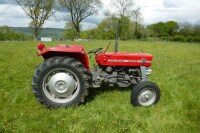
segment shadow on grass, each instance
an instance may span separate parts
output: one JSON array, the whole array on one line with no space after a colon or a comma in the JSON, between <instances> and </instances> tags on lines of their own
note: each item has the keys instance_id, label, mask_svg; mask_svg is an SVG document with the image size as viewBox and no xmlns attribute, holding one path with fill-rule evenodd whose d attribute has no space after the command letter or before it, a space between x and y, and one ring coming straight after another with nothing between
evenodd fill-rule
<instances>
[{"instance_id":1,"label":"shadow on grass","mask_svg":"<svg viewBox=\"0 0 200 133\"><path fill-rule=\"evenodd\" d=\"M126 91L124 92L130 92L131 95L131 92L134 86L132 85L130 86L125 88L121 88L117 86L110 87L108 86L97 88L92 88L88 89L88 95L85 100L85 103L84 104L91 102L95 99L95 97L103 93L118 91L122 92Z\"/></svg>"}]
</instances>

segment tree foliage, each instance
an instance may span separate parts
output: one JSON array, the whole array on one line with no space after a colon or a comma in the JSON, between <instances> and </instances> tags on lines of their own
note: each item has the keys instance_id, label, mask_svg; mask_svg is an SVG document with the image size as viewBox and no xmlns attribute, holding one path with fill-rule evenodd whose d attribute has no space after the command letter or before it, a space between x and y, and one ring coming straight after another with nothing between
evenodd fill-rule
<instances>
[{"instance_id":1,"label":"tree foliage","mask_svg":"<svg viewBox=\"0 0 200 133\"><path fill-rule=\"evenodd\" d=\"M182 24L178 24L177 22L173 21L164 22L160 22L146 26L139 24L136 26L138 27L137 36L135 34L135 22L131 21L129 17L123 17L123 18L119 20L121 21L119 30L121 34L120 35L120 39L123 40L137 39L146 40L150 39L151 41L153 36L154 40L176 41L189 42L200 42L200 25L194 25L186 23ZM81 38L88 39L94 39L113 40L115 39L116 31L116 18L114 17L107 17L94 29L86 31L83 32Z\"/></svg>"},{"instance_id":2,"label":"tree foliage","mask_svg":"<svg viewBox=\"0 0 200 133\"><path fill-rule=\"evenodd\" d=\"M10 28L6 26L2 26L1 28L0 26L0 41L21 41L30 40L34 39L30 36L26 35L22 33L19 33L14 31Z\"/></svg>"},{"instance_id":3,"label":"tree foliage","mask_svg":"<svg viewBox=\"0 0 200 133\"><path fill-rule=\"evenodd\" d=\"M81 32L80 24L83 20L92 15L96 14L98 11L99 7L101 7L101 3L100 0L59 0L60 5L62 8L62 10L68 11L66 12L71 14L70 15L68 18L68 22L69 21L73 24L75 29L76 29L77 34L77 38L81 37L80 36L80 30Z\"/></svg>"},{"instance_id":4,"label":"tree foliage","mask_svg":"<svg viewBox=\"0 0 200 133\"><path fill-rule=\"evenodd\" d=\"M187 22L181 23L178 24L177 22L173 21L169 21L167 22L161 22L149 25L148 27L147 25L147 29L149 29L151 38L152 37L157 37L161 39L174 41L191 42L200 42L200 25L192 25L192 24Z\"/></svg>"},{"instance_id":5,"label":"tree foliage","mask_svg":"<svg viewBox=\"0 0 200 133\"><path fill-rule=\"evenodd\" d=\"M81 35L82 35L81 38L88 39L95 39L112 40L116 38L116 32L117 28L116 19L115 17L106 17L97 27L97 28L91 30L85 31L83 31ZM135 23L131 21L129 17L122 17L120 20L119 26L120 38L122 40L126 40L133 39L137 38L135 36ZM144 27L142 25L138 25L138 35L140 38L143 37L143 32L145 35Z\"/></svg>"},{"instance_id":6,"label":"tree foliage","mask_svg":"<svg viewBox=\"0 0 200 133\"><path fill-rule=\"evenodd\" d=\"M192 24L188 22L183 22L185 23L181 23L180 26L180 34L184 35L185 36L189 36L194 34L194 29Z\"/></svg>"},{"instance_id":7,"label":"tree foliage","mask_svg":"<svg viewBox=\"0 0 200 133\"><path fill-rule=\"evenodd\" d=\"M119 25L115 27L118 28L118 33L121 40L126 40L130 39L135 38L139 39L140 37L140 29L139 29L142 22L142 15L140 11L140 8L136 8L133 0L115 0L111 2L111 3L115 10L114 12L110 11L108 11L107 16L111 17L116 18L116 22L115 25L117 24Z\"/></svg>"},{"instance_id":8,"label":"tree foliage","mask_svg":"<svg viewBox=\"0 0 200 133\"><path fill-rule=\"evenodd\" d=\"M64 38L64 39L68 39L73 40L76 38L76 30L72 22L67 22L65 27Z\"/></svg>"},{"instance_id":9,"label":"tree foliage","mask_svg":"<svg viewBox=\"0 0 200 133\"><path fill-rule=\"evenodd\" d=\"M96 38L97 37L99 39L108 40L115 39L116 29L115 18L108 18L104 20L98 25L97 30Z\"/></svg>"},{"instance_id":10,"label":"tree foliage","mask_svg":"<svg viewBox=\"0 0 200 133\"><path fill-rule=\"evenodd\" d=\"M25 13L25 14L31 18L30 26L34 35L34 37L36 40L38 36L42 29L41 29L43 25L48 18L53 15L53 13L52 9L54 4L54 0L16 0L19 5L21 6Z\"/></svg>"},{"instance_id":11,"label":"tree foliage","mask_svg":"<svg viewBox=\"0 0 200 133\"><path fill-rule=\"evenodd\" d=\"M174 36L177 32L178 34L179 27L178 23L174 21L169 21L165 24L166 28L166 31L169 36Z\"/></svg>"},{"instance_id":12,"label":"tree foliage","mask_svg":"<svg viewBox=\"0 0 200 133\"><path fill-rule=\"evenodd\" d=\"M131 30L131 26L132 24L129 18L127 17L122 17L120 20L119 27L120 27L119 31L120 35L120 39L123 40L127 40L131 38L131 33L132 35Z\"/></svg>"},{"instance_id":13,"label":"tree foliage","mask_svg":"<svg viewBox=\"0 0 200 133\"><path fill-rule=\"evenodd\" d=\"M81 38L88 39L98 39L107 40L111 40L115 39L116 33L115 22L115 18L107 18L103 20L97 27L97 28L86 31L83 31L81 35Z\"/></svg>"},{"instance_id":14,"label":"tree foliage","mask_svg":"<svg viewBox=\"0 0 200 133\"><path fill-rule=\"evenodd\" d=\"M179 27L178 23L174 21L169 21L167 22L159 22L148 26L149 29L153 31L151 35L151 36L162 37L174 36L178 31Z\"/></svg>"},{"instance_id":15,"label":"tree foliage","mask_svg":"<svg viewBox=\"0 0 200 133\"><path fill-rule=\"evenodd\" d=\"M120 33L119 34L119 38L122 40L136 39L147 40L150 38L150 40L156 39L155 40L175 41L200 42L200 25L194 25L188 22L183 23L179 23L175 21L159 22L146 26L142 24L143 19L140 8L135 6L134 0L112 0L111 5L115 9L114 11L110 10L105 13L105 17L100 24L98 24L96 28L84 31L80 34L81 30L81 22L88 17L97 13L102 4L99 0L56 0L57 3L59 3L60 10L66 12L67 16L67 21L64 34L64 39L68 39L73 40L80 37L84 39L95 39L112 40L116 38L116 32ZM18 4L22 7L24 11L31 19L30 26L33 30L34 37L37 38L37 37L41 31L42 27L45 22L53 13L52 9L55 2L55 0L16 0ZM27 39L25 35L13 31L7 27L0 27L0 40L25 40Z\"/></svg>"},{"instance_id":16,"label":"tree foliage","mask_svg":"<svg viewBox=\"0 0 200 133\"><path fill-rule=\"evenodd\" d=\"M115 12L113 13L112 14L118 18L121 18L125 16L128 17L129 17L133 14L131 14L134 10L135 2L134 4L133 0L113 0L111 4L112 4L115 9Z\"/></svg>"},{"instance_id":17,"label":"tree foliage","mask_svg":"<svg viewBox=\"0 0 200 133\"><path fill-rule=\"evenodd\" d=\"M140 25L142 22L143 18L142 17L141 10L142 9L138 8L134 10L133 9L132 14L133 21L135 24L135 30L134 35L136 39L139 39L141 36L139 32Z\"/></svg>"}]
</instances>

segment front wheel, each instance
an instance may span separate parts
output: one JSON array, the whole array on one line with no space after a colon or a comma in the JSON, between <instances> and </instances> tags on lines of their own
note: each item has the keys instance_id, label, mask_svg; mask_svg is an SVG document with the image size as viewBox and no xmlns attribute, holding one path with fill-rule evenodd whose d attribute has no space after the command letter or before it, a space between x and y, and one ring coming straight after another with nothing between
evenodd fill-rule
<instances>
[{"instance_id":1,"label":"front wheel","mask_svg":"<svg viewBox=\"0 0 200 133\"><path fill-rule=\"evenodd\" d=\"M143 81L145 82L141 82L136 85L133 89L131 95L131 102L133 106L150 106L157 103L160 99L160 90L158 86L154 83L149 81Z\"/></svg>"},{"instance_id":2,"label":"front wheel","mask_svg":"<svg viewBox=\"0 0 200 133\"><path fill-rule=\"evenodd\" d=\"M63 57L55 56L57 57L50 58L44 61L44 62L39 65L35 71L32 81L32 86L33 92L35 95L38 101L44 106L48 108L55 107L65 107L77 105L84 101L84 98L87 93L87 88L89 88L89 75L86 68L78 61L72 58L67 57Z\"/></svg>"}]
</instances>

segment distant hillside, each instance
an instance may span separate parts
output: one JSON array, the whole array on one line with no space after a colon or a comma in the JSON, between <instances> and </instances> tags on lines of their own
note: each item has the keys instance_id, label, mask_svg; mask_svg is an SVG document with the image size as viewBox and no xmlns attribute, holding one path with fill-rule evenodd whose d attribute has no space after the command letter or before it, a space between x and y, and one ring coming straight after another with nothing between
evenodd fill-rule
<instances>
[{"instance_id":1,"label":"distant hillside","mask_svg":"<svg viewBox=\"0 0 200 133\"><path fill-rule=\"evenodd\" d=\"M43 29L40 35L38 36L41 37L51 37L55 39L59 39L63 38L64 29L49 28L43 28ZM18 32L19 32L31 35L32 34L30 28L26 27L11 27L12 29Z\"/></svg>"}]
</instances>

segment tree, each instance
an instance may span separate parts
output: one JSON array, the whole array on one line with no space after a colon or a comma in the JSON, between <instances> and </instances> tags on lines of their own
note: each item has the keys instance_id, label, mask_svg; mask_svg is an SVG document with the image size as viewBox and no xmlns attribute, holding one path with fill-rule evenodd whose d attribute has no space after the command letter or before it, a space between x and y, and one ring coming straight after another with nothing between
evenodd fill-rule
<instances>
[{"instance_id":1,"label":"tree","mask_svg":"<svg viewBox=\"0 0 200 133\"><path fill-rule=\"evenodd\" d=\"M196 25L198 24L194 25L193 30L194 28L194 35L199 37L200 39L200 25Z\"/></svg>"},{"instance_id":2,"label":"tree","mask_svg":"<svg viewBox=\"0 0 200 133\"><path fill-rule=\"evenodd\" d=\"M125 17L125 16L121 18L120 21L120 26L119 24L120 30L119 28L120 38L122 40L127 40L131 38L131 22L129 18L130 17Z\"/></svg>"},{"instance_id":3,"label":"tree","mask_svg":"<svg viewBox=\"0 0 200 133\"><path fill-rule=\"evenodd\" d=\"M187 36L195 34L194 33L193 25L192 24L188 22L183 22L185 23L180 24L180 32L178 32L184 36Z\"/></svg>"},{"instance_id":4,"label":"tree","mask_svg":"<svg viewBox=\"0 0 200 133\"><path fill-rule=\"evenodd\" d=\"M143 19L142 18L141 10L142 9L138 8L137 9L132 11L132 14L133 20L135 24L135 33L134 33L136 38L138 39L139 38L138 29L139 31L139 26Z\"/></svg>"},{"instance_id":5,"label":"tree","mask_svg":"<svg viewBox=\"0 0 200 133\"><path fill-rule=\"evenodd\" d=\"M107 18L105 19L98 25L97 30L97 35L96 35L98 39L108 40L115 39L116 33L115 35L116 29L115 27L116 23L115 25L116 21L115 18Z\"/></svg>"},{"instance_id":6,"label":"tree","mask_svg":"<svg viewBox=\"0 0 200 133\"><path fill-rule=\"evenodd\" d=\"M153 29L154 35L154 36L159 37L165 36L165 32L166 34L165 29L165 28L164 24L165 26L164 22L159 22L148 26L152 31Z\"/></svg>"},{"instance_id":7,"label":"tree","mask_svg":"<svg viewBox=\"0 0 200 133\"><path fill-rule=\"evenodd\" d=\"M15 40L22 41L27 40L31 40L34 39L29 36L22 33L17 32L13 30L14 29L7 27L9 26L3 26L1 27L0 28L0 41L9 41L7 40L11 41Z\"/></svg>"},{"instance_id":8,"label":"tree","mask_svg":"<svg viewBox=\"0 0 200 133\"><path fill-rule=\"evenodd\" d=\"M110 17L116 18L116 22L118 26L115 27L117 28L120 39L125 40L131 39L130 38L131 33L130 29L133 27L129 24L131 24L131 19L130 19L135 11L134 8L135 5L133 0L113 0L111 4L112 4L115 9L116 10L112 13L113 12L108 12L107 15L112 16Z\"/></svg>"},{"instance_id":9,"label":"tree","mask_svg":"<svg viewBox=\"0 0 200 133\"><path fill-rule=\"evenodd\" d=\"M174 21L170 21L166 22L159 22L148 26L148 28L152 30L153 31L155 36L159 37L163 37L174 36L176 32L177 33L178 33L179 27L178 23Z\"/></svg>"},{"instance_id":10,"label":"tree","mask_svg":"<svg viewBox=\"0 0 200 133\"><path fill-rule=\"evenodd\" d=\"M63 10L68 11L66 12L70 13L70 17L67 18L69 18L68 21L72 22L77 32L77 39L79 39L80 35L81 27L80 29L80 24L83 20L92 15L96 14L98 12L98 8L101 7L101 3L100 0L59 0L59 2Z\"/></svg>"},{"instance_id":11,"label":"tree","mask_svg":"<svg viewBox=\"0 0 200 133\"><path fill-rule=\"evenodd\" d=\"M179 26L177 22L173 21L169 21L164 25L166 25L166 29L169 35L170 36L174 36L176 32L177 33L179 29Z\"/></svg>"},{"instance_id":12,"label":"tree","mask_svg":"<svg viewBox=\"0 0 200 133\"><path fill-rule=\"evenodd\" d=\"M134 11L134 5L135 5L133 1L134 0L113 0L112 3L113 7L114 5L115 11L114 15L119 18L125 17L123 16L129 17L131 16L131 12Z\"/></svg>"},{"instance_id":13,"label":"tree","mask_svg":"<svg viewBox=\"0 0 200 133\"><path fill-rule=\"evenodd\" d=\"M64 38L67 39L74 40L76 37L76 30L72 22L67 22L65 28Z\"/></svg>"},{"instance_id":14,"label":"tree","mask_svg":"<svg viewBox=\"0 0 200 133\"><path fill-rule=\"evenodd\" d=\"M36 40L38 36L41 31L41 29L43 25L48 18L53 15L53 13L52 9L55 1L53 0L16 0L19 5L21 6L25 13L25 14L31 18L30 26L32 30L34 35L34 39Z\"/></svg>"}]
</instances>

